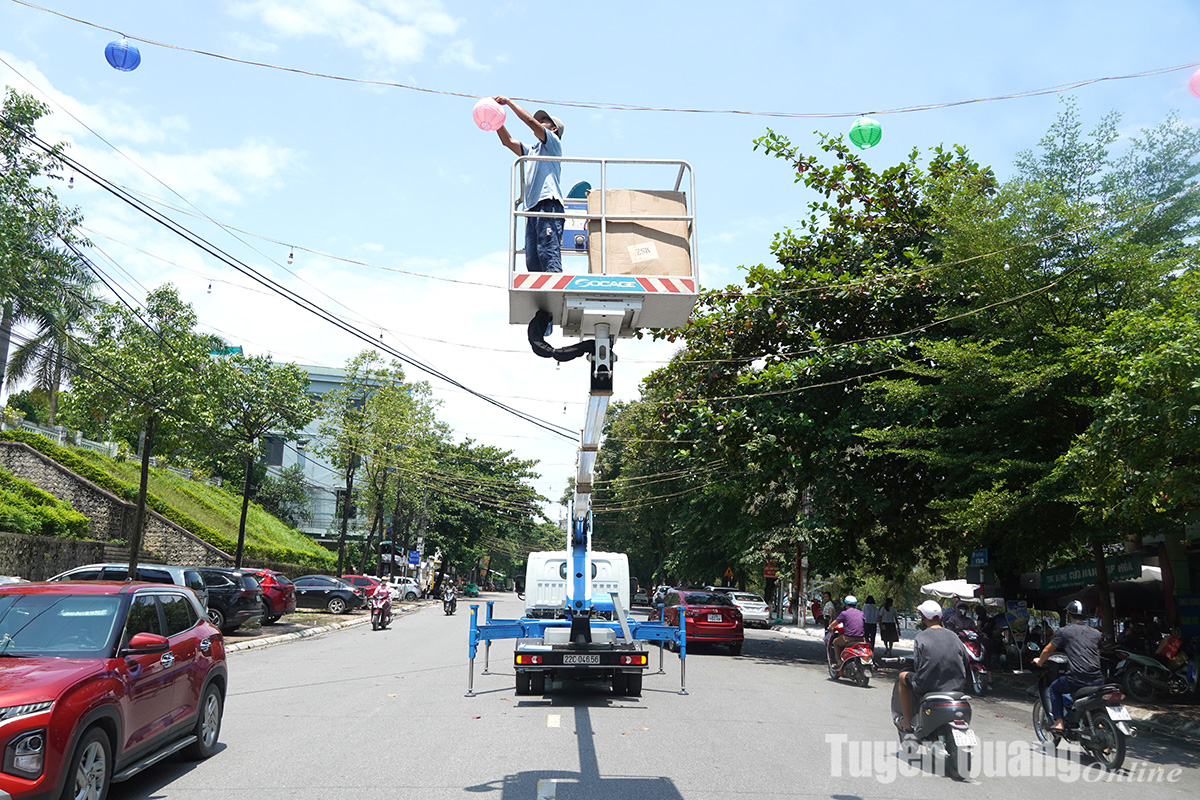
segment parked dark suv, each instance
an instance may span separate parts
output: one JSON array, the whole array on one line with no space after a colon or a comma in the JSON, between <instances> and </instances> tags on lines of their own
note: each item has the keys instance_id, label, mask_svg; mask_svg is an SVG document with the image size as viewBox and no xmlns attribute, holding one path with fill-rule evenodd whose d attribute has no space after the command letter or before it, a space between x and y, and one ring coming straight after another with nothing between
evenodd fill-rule
<instances>
[{"instance_id":1,"label":"parked dark suv","mask_svg":"<svg viewBox=\"0 0 1200 800\"><path fill-rule=\"evenodd\" d=\"M194 593L174 585L94 581L26 583L0 586L0 639L4 665L0 672L0 754L0 798L102 798L112 783L124 780L175 752L202 760L217 750L227 679L223 637L206 616Z\"/></svg>"},{"instance_id":2,"label":"parked dark suv","mask_svg":"<svg viewBox=\"0 0 1200 800\"><path fill-rule=\"evenodd\" d=\"M262 617L262 591L256 578L251 574L241 571L223 568L199 567L199 571L208 589L208 618L224 633L231 633L247 621Z\"/></svg>"}]
</instances>

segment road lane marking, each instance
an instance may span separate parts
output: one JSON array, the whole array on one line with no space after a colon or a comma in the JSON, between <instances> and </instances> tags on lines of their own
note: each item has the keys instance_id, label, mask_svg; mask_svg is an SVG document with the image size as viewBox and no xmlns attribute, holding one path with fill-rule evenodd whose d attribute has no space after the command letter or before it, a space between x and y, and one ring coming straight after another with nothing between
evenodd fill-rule
<instances>
[{"instance_id":1,"label":"road lane marking","mask_svg":"<svg viewBox=\"0 0 1200 800\"><path fill-rule=\"evenodd\" d=\"M551 779L539 780L537 784L537 800L555 800L556 796L557 780Z\"/></svg>"},{"instance_id":2,"label":"road lane marking","mask_svg":"<svg viewBox=\"0 0 1200 800\"><path fill-rule=\"evenodd\" d=\"M547 718L547 728L559 728L561 725L561 715L557 714L549 714Z\"/></svg>"}]
</instances>

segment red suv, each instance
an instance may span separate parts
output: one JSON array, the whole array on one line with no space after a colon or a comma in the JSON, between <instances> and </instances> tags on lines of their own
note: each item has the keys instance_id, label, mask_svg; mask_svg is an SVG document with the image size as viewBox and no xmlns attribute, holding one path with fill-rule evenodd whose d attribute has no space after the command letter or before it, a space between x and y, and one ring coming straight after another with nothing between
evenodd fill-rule
<instances>
[{"instance_id":1,"label":"red suv","mask_svg":"<svg viewBox=\"0 0 1200 800\"><path fill-rule=\"evenodd\" d=\"M263 597L263 613L261 619L262 624L267 625L275 623L286 613L293 613L296 609L296 598L295 587L292 583L284 574L270 570L253 568L242 568L242 572L252 575L259 581Z\"/></svg>"},{"instance_id":2,"label":"red suv","mask_svg":"<svg viewBox=\"0 0 1200 800\"><path fill-rule=\"evenodd\" d=\"M0 797L104 797L111 782L123 781L176 751L197 760L214 754L221 724L227 677L223 638L190 590L168 584L90 582L25 583L0 587L0 698L4 704L0 711Z\"/></svg>"},{"instance_id":3,"label":"red suv","mask_svg":"<svg viewBox=\"0 0 1200 800\"><path fill-rule=\"evenodd\" d=\"M365 598L368 597L381 582L380 579L372 576L353 574L341 575L341 580L361 590Z\"/></svg>"}]
</instances>

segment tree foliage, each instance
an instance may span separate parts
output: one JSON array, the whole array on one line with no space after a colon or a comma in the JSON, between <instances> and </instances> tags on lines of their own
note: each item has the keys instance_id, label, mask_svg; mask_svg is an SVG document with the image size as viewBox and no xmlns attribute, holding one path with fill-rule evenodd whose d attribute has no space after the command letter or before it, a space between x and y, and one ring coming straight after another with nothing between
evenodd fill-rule
<instances>
[{"instance_id":1,"label":"tree foliage","mask_svg":"<svg viewBox=\"0 0 1200 800\"><path fill-rule=\"evenodd\" d=\"M852 572L861 567L898 578L920 562L951 575L971 548L990 547L1006 580L1121 537L1120 525L1099 523L1083 506L1115 510L1122 492L1145 513L1156 506L1185 511L1197 495L1188 457L1192 366L1183 356L1191 339L1191 309L1169 302L1190 262L1197 221L1198 136L1174 116L1134 137L1119 138L1119 117L1108 116L1086 133L1076 106L1069 101L1037 147L1019 155L1014 178L1003 183L961 147L933 149L876 172L837 138L822 138L820 156L805 155L772 131L755 145L785 162L816 199L797 227L777 234L772 248L778 264L746 268L746 285L708 291L684 331L659 333L687 345L644 384L642 400L617 410L609 428L597 497L615 518L596 527L619 542L644 538L649 569L675 569L680 580L713 580L727 564L743 575L802 546L814 572ZM1143 451L1119 460L1116 450L1140 440Z\"/></svg>"}]
</instances>

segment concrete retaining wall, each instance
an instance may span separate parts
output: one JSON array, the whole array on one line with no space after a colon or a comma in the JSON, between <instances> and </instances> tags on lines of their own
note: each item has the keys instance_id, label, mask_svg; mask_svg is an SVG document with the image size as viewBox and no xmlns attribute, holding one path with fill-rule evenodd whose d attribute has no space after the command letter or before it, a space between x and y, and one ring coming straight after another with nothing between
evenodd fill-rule
<instances>
[{"instance_id":1,"label":"concrete retaining wall","mask_svg":"<svg viewBox=\"0 0 1200 800\"><path fill-rule=\"evenodd\" d=\"M89 536L93 544L116 541L129 542L132 538L136 506L89 481L21 442L0 442L0 466L59 499L66 501L90 519ZM233 566L233 556L206 542L147 507L142 545L143 549L157 554L169 564L207 566ZM57 569L35 578L27 568L10 573L34 580L49 577L63 570ZM69 564L68 567L103 560L98 557ZM48 537L31 537L45 541Z\"/></svg>"}]
</instances>

